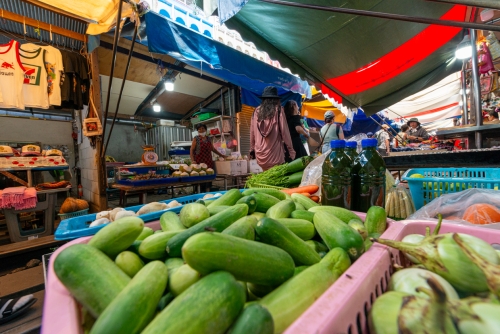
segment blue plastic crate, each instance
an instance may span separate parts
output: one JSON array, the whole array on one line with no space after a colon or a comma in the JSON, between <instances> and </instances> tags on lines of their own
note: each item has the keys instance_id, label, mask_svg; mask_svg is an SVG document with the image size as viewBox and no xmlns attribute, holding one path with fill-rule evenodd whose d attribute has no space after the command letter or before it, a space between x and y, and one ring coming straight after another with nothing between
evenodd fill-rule
<instances>
[{"instance_id":1,"label":"blue plastic crate","mask_svg":"<svg viewBox=\"0 0 500 334\"><path fill-rule=\"evenodd\" d=\"M107 224L92 227L88 227L96 218L96 214L89 214L82 216L62 220L57 229L54 235L56 240L70 240L86 236L92 236ZM168 203L174 200L182 204L182 206L137 216L146 222L158 220L163 213L168 211L172 211L178 214L184 205L193 202L204 197L206 193L201 193L187 196L160 201L160 203ZM137 212L145 205L138 205L125 208L127 210ZM225 194L224 190L219 192L208 192L214 194L218 193Z\"/></svg>"},{"instance_id":2,"label":"blue plastic crate","mask_svg":"<svg viewBox=\"0 0 500 334\"><path fill-rule=\"evenodd\" d=\"M180 182L190 182L203 181L214 180L216 177L215 173L214 175L199 176L181 177Z\"/></svg>"},{"instance_id":3,"label":"blue plastic crate","mask_svg":"<svg viewBox=\"0 0 500 334\"><path fill-rule=\"evenodd\" d=\"M402 179L408 182L408 183L416 210L429 203L434 199L444 194L458 192L471 188L481 188L498 190L500 185L500 168L417 168L408 170L403 176ZM411 178L415 174L421 174L425 178Z\"/></svg>"}]
</instances>

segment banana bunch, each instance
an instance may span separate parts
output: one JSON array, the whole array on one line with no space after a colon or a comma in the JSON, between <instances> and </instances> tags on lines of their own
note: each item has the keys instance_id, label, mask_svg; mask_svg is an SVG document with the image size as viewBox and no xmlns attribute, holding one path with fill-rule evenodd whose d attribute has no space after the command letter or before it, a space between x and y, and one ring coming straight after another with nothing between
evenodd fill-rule
<instances>
[{"instance_id":1,"label":"banana bunch","mask_svg":"<svg viewBox=\"0 0 500 334\"><path fill-rule=\"evenodd\" d=\"M389 191L386 197L385 209L388 217L398 219L405 219L415 212L415 208L409 190L403 187L399 187L393 186Z\"/></svg>"}]
</instances>

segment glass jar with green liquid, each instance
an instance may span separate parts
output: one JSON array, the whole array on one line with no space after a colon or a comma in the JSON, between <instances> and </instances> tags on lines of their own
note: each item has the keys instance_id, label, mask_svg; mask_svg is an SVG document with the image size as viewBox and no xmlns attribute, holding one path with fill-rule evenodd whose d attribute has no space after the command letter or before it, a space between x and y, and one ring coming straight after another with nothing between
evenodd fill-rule
<instances>
[{"instance_id":1,"label":"glass jar with green liquid","mask_svg":"<svg viewBox=\"0 0 500 334\"><path fill-rule=\"evenodd\" d=\"M352 194L353 202L353 206L352 210L366 213L371 206L377 206L384 207L385 203L385 184L386 186L385 177L386 166L382 157L377 151L377 139L362 139L362 146L363 150L355 160L352 170L352 183L353 189Z\"/></svg>"},{"instance_id":2,"label":"glass jar with green liquid","mask_svg":"<svg viewBox=\"0 0 500 334\"><path fill-rule=\"evenodd\" d=\"M321 201L322 205L329 205L351 209L351 172L352 160L346 154L344 150L345 146L345 140L332 140L330 144L332 150L328 157L324 161L322 169L322 176Z\"/></svg>"},{"instance_id":3,"label":"glass jar with green liquid","mask_svg":"<svg viewBox=\"0 0 500 334\"><path fill-rule=\"evenodd\" d=\"M350 157L353 163L358 155L357 150L357 142L353 141L346 141L346 145L345 150L344 150L347 156Z\"/></svg>"}]
</instances>

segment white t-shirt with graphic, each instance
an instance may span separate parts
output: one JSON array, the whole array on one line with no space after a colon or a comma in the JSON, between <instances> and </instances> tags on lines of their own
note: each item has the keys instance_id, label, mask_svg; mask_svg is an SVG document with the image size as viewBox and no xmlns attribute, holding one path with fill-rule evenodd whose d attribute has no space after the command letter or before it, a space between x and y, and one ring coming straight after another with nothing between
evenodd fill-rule
<instances>
[{"instance_id":1,"label":"white t-shirt with graphic","mask_svg":"<svg viewBox=\"0 0 500 334\"><path fill-rule=\"evenodd\" d=\"M1 100L0 104L0 108L12 108L24 110L25 108L23 97L23 88L24 72L25 70L21 62L19 54L19 42L12 40L7 44L0 45L0 89L1 93L0 96Z\"/></svg>"},{"instance_id":2,"label":"white t-shirt with graphic","mask_svg":"<svg viewBox=\"0 0 500 334\"><path fill-rule=\"evenodd\" d=\"M27 51L21 48L19 52L22 63L25 70L23 90L24 101L25 107L30 107L48 109L49 107L49 96L47 92L48 85L47 80L47 71L45 67L45 60L44 56L46 51L40 47L35 51Z\"/></svg>"}]
</instances>

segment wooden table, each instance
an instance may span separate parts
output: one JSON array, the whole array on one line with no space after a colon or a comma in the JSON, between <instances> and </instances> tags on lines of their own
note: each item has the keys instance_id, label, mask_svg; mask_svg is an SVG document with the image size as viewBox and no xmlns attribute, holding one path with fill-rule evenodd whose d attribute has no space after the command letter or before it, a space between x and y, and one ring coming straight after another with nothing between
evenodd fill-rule
<instances>
[{"instance_id":1,"label":"wooden table","mask_svg":"<svg viewBox=\"0 0 500 334\"><path fill-rule=\"evenodd\" d=\"M117 184L113 184L111 188L120 189L120 200L119 205L125 208L127 204L126 197L128 195L135 194L139 194L139 204L147 204L147 192L153 190L169 188L173 191L174 188L177 188L191 186L193 187L193 193L200 193L200 185L213 182L215 180L209 180L205 181L183 182L152 185L146 186L132 186Z\"/></svg>"}]
</instances>

